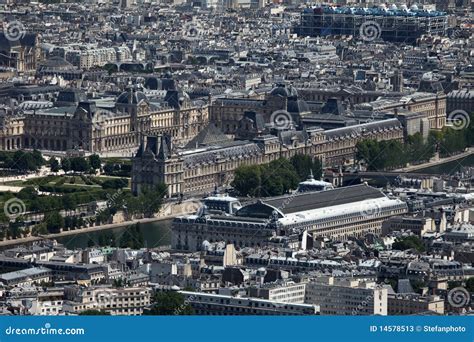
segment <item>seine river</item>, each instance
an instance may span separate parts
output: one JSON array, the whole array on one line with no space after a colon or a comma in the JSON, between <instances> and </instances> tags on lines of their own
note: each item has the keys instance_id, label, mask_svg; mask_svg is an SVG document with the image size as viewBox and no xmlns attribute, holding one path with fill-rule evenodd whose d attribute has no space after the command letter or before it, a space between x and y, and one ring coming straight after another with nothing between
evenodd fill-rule
<instances>
[{"instance_id":1,"label":"seine river","mask_svg":"<svg viewBox=\"0 0 474 342\"><path fill-rule=\"evenodd\" d=\"M452 174L460 170L461 166L474 166L474 153L464 158L443 164L415 171L415 173L434 174Z\"/></svg>"},{"instance_id":2,"label":"seine river","mask_svg":"<svg viewBox=\"0 0 474 342\"><path fill-rule=\"evenodd\" d=\"M154 222L140 224L140 230L146 246L150 248L171 245L171 220L163 220ZM119 227L117 228L109 229L101 231L97 231L86 233L79 233L75 235L71 235L57 238L58 242L63 244L68 248L83 248L87 247L90 240L97 242L101 234L112 232L114 235L117 241L127 228L128 227Z\"/></svg>"}]
</instances>

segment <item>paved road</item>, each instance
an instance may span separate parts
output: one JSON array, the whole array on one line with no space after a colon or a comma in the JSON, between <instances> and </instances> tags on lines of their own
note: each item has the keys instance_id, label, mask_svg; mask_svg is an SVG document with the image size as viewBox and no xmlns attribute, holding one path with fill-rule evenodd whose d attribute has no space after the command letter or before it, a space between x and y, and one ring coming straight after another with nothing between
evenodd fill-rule
<instances>
[{"instance_id":1,"label":"paved road","mask_svg":"<svg viewBox=\"0 0 474 342\"><path fill-rule=\"evenodd\" d=\"M474 148L468 148L468 150L464 152L454 156L443 158L438 159L438 160L425 163L416 165L412 165L407 167L395 170L392 171L395 172L399 172L401 173L413 171L430 167L446 163L467 157L474 153Z\"/></svg>"}]
</instances>

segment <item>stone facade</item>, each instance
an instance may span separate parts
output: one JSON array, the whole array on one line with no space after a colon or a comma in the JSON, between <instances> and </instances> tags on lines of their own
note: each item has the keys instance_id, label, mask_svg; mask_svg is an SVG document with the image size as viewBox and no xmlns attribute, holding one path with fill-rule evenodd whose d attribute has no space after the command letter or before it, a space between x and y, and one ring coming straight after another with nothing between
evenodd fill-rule
<instances>
[{"instance_id":1,"label":"stone facade","mask_svg":"<svg viewBox=\"0 0 474 342\"><path fill-rule=\"evenodd\" d=\"M405 112L407 111L421 114L427 118L429 122L429 129L440 130L446 125L447 96L443 93L416 92L416 93L397 98L380 98L364 107L370 106L374 112L390 112L395 114L395 116L400 112Z\"/></svg>"},{"instance_id":2,"label":"stone facade","mask_svg":"<svg viewBox=\"0 0 474 342\"><path fill-rule=\"evenodd\" d=\"M2 146L3 150L12 150L22 148L33 148L49 151L65 151L73 149L77 149L99 154L124 151L131 153L137 149L143 135L156 134L168 134L177 142L185 143L194 137L208 122L208 105L196 105L190 101L183 101L175 106L168 105L157 107L152 104L142 92L130 90L121 94L113 105L105 108L93 101L83 101L78 104L28 112L21 116L4 115L4 137Z\"/></svg>"},{"instance_id":3,"label":"stone facade","mask_svg":"<svg viewBox=\"0 0 474 342\"><path fill-rule=\"evenodd\" d=\"M402 125L398 119L390 119L380 121L325 131L319 128L313 128L300 131L285 131L276 136L270 134L259 136L251 140L237 141L223 140L205 145L197 143L186 149L172 149L171 136L148 137L141 145L133 161L132 178L132 191L137 194L141 192L142 187L155 185L162 182L168 185L168 196L199 194L213 191L215 187L227 187L233 179L233 174L237 167L244 165L266 164L281 157L290 158L296 154L302 154L321 159L325 166L336 166L353 163L357 143L363 139L388 140L403 140L404 132Z\"/></svg>"},{"instance_id":4,"label":"stone facade","mask_svg":"<svg viewBox=\"0 0 474 342\"><path fill-rule=\"evenodd\" d=\"M240 121L245 117L245 113L251 111L256 113L262 116L264 123L270 123L275 121L275 115L280 111L285 111L291 116L290 120L297 124L300 117L310 113L308 105L298 97L298 92L294 87L282 84L280 84L262 97L257 95L253 97L243 98L217 98L213 103L210 110L210 122L214 123L226 134L235 134L238 130Z\"/></svg>"},{"instance_id":5,"label":"stone facade","mask_svg":"<svg viewBox=\"0 0 474 342\"><path fill-rule=\"evenodd\" d=\"M194 215L181 216L174 219L172 226L172 247L179 250L188 250L192 251L201 250L205 241L212 242L224 241L231 243L240 248L269 245L271 239L278 240L282 247L288 247L294 241L298 242L305 231L314 239L328 237L345 242L350 237L362 237L369 233L380 235L383 221L392 216L402 215L407 212L407 204L397 199L389 199L378 190L363 184L314 193L299 193L261 200L247 205L238 210L234 215L228 215L207 213L205 208L200 210Z\"/></svg>"},{"instance_id":6,"label":"stone facade","mask_svg":"<svg viewBox=\"0 0 474 342\"><path fill-rule=\"evenodd\" d=\"M21 149L23 146L24 124L24 116L20 115L17 116L12 114L10 109L4 108L0 108L0 149L5 151Z\"/></svg>"}]
</instances>

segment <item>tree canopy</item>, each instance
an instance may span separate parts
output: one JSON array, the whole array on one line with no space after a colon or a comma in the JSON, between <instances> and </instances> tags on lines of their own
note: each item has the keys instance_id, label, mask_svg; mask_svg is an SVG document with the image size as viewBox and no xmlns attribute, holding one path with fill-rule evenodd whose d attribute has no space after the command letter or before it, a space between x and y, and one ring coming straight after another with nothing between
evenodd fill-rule
<instances>
[{"instance_id":1,"label":"tree canopy","mask_svg":"<svg viewBox=\"0 0 474 342\"><path fill-rule=\"evenodd\" d=\"M90 155L88 159L90 166L92 169L96 170L101 168L101 161L100 157L96 154L92 154L94 155Z\"/></svg>"},{"instance_id":2,"label":"tree canopy","mask_svg":"<svg viewBox=\"0 0 474 342\"><path fill-rule=\"evenodd\" d=\"M399 238L393 243L392 248L392 249L405 251L403 250L413 249L417 250L419 252L423 252L425 251L425 247L421 239L416 236L409 236L407 237Z\"/></svg>"},{"instance_id":3,"label":"tree canopy","mask_svg":"<svg viewBox=\"0 0 474 342\"><path fill-rule=\"evenodd\" d=\"M243 196L261 197L276 196L284 194L291 190L296 188L301 178L306 178L309 173L311 167L317 167L316 164L310 164L304 159L299 158L295 159L299 172L306 175L305 177L301 177L292 163L287 159L281 158L271 162L266 165L245 165L239 166L236 170L232 186Z\"/></svg>"},{"instance_id":4,"label":"tree canopy","mask_svg":"<svg viewBox=\"0 0 474 342\"><path fill-rule=\"evenodd\" d=\"M55 157L51 157L49 161L49 165L51 169L52 172L58 172L60 170L60 166L58 161Z\"/></svg>"},{"instance_id":5,"label":"tree canopy","mask_svg":"<svg viewBox=\"0 0 474 342\"><path fill-rule=\"evenodd\" d=\"M0 158L3 161L4 167L22 172L37 171L45 162L40 151L35 150L32 152L28 152L19 150L13 153L9 152L3 152Z\"/></svg>"},{"instance_id":6,"label":"tree canopy","mask_svg":"<svg viewBox=\"0 0 474 342\"><path fill-rule=\"evenodd\" d=\"M301 181L306 180L312 171L313 175L316 179L320 179L322 175L322 165L321 161L317 158L314 159L307 155L301 154L297 154L291 157L290 161L298 175Z\"/></svg>"},{"instance_id":7,"label":"tree canopy","mask_svg":"<svg viewBox=\"0 0 474 342\"><path fill-rule=\"evenodd\" d=\"M171 291L167 292L160 292L155 295L153 299L153 304L150 310L145 312L146 315L193 315L193 310L189 304L185 301L185 297L180 293Z\"/></svg>"},{"instance_id":8,"label":"tree canopy","mask_svg":"<svg viewBox=\"0 0 474 342\"><path fill-rule=\"evenodd\" d=\"M428 161L434 156L437 150L442 158L454 155L464 151L466 147L474 146L474 112L467 121L466 127L447 126L440 130L431 130L425 142L420 132L407 137L405 144L395 140L387 141L378 141L370 139L363 140L357 143L356 148L356 160L366 162L368 170L387 170L399 167L403 167L408 163L420 163Z\"/></svg>"}]
</instances>

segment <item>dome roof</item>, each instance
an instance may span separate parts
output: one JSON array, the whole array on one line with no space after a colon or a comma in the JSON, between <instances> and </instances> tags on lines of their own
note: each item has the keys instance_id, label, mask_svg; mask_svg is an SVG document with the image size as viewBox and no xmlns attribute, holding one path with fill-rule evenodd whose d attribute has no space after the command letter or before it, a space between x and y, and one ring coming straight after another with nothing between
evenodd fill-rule
<instances>
[{"instance_id":1,"label":"dome roof","mask_svg":"<svg viewBox=\"0 0 474 342\"><path fill-rule=\"evenodd\" d=\"M273 96L295 97L298 96L297 90L292 86L291 85L279 84L274 88L273 88L270 94Z\"/></svg>"},{"instance_id":2,"label":"dome roof","mask_svg":"<svg viewBox=\"0 0 474 342\"><path fill-rule=\"evenodd\" d=\"M137 104L144 100L144 101L148 101L147 97L146 96L143 92L139 91L125 91L118 97L116 103L119 104Z\"/></svg>"}]
</instances>

